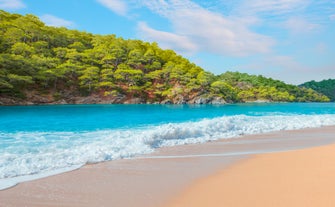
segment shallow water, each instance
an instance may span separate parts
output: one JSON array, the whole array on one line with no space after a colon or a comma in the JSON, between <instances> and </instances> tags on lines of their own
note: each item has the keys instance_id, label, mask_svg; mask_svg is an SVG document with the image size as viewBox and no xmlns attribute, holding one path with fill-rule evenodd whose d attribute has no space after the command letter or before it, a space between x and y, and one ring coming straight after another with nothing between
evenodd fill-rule
<instances>
[{"instance_id":1,"label":"shallow water","mask_svg":"<svg viewBox=\"0 0 335 207\"><path fill-rule=\"evenodd\" d=\"M234 104L218 106L210 105L76 105L0 107L0 188L11 179L23 177L27 180L44 175L59 173L80 167L85 164L130 157L153 152L158 148L165 146L172 146L191 143L202 143L212 140L232 138L248 134L255 134L283 130L297 129L335 125L335 103L281 103L279 104Z\"/></svg>"}]
</instances>

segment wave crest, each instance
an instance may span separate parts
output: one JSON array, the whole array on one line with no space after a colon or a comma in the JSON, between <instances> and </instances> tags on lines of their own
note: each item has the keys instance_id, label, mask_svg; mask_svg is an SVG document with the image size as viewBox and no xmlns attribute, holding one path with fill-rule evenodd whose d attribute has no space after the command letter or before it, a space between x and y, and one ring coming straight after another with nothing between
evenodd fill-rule
<instances>
[{"instance_id":1,"label":"wave crest","mask_svg":"<svg viewBox=\"0 0 335 207\"><path fill-rule=\"evenodd\" d=\"M172 146L193 143L200 143L214 140L232 138L244 135L271 132L271 131L288 130L335 125L335 115L287 115L265 116L256 116L236 115L210 119L205 119L195 122L188 122L158 125L159 126L150 126L143 128L123 130L106 130L87 132L32 132L0 133L0 155L0 179L12 178L19 176L38 174L63 169L68 169L74 166L80 166L86 163L92 163L123 158L132 157L141 154L151 153L157 148L165 146Z\"/></svg>"}]
</instances>

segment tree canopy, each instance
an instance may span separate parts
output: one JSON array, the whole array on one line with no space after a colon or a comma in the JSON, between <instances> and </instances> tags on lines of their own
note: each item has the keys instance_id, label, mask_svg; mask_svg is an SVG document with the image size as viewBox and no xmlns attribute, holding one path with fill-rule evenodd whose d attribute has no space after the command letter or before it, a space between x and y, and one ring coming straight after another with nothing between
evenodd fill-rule
<instances>
[{"instance_id":1,"label":"tree canopy","mask_svg":"<svg viewBox=\"0 0 335 207\"><path fill-rule=\"evenodd\" d=\"M329 80L324 80L317 82L313 80L305 83L299 86L302 87L312 89L316 91L325 95L330 98L330 100L334 102L335 100L335 79L327 79Z\"/></svg>"},{"instance_id":2,"label":"tree canopy","mask_svg":"<svg viewBox=\"0 0 335 207\"><path fill-rule=\"evenodd\" d=\"M0 97L16 99L29 99L32 95L46 97L50 102L61 99L70 99L70 97L85 97L96 96L106 98L125 97L124 101L134 98L139 98L145 102L153 103L168 100L174 103L178 100L189 102L197 97L205 97L210 98L219 97L229 102L239 102L254 101L262 99L270 101L330 101L327 97L318 93L311 89L302 88L269 78L234 72L227 72L217 76L208 72L171 50L162 50L157 43L150 43L137 40L128 40L112 35L96 35L85 32L47 26L35 16L29 14L24 16L0 11Z\"/></svg>"}]
</instances>

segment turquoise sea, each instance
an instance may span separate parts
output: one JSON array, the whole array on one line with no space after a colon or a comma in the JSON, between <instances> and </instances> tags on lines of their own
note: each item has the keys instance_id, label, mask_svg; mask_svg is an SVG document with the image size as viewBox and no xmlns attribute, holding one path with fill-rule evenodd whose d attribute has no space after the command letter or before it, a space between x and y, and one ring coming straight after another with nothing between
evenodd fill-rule
<instances>
[{"instance_id":1,"label":"turquoise sea","mask_svg":"<svg viewBox=\"0 0 335 207\"><path fill-rule=\"evenodd\" d=\"M233 138L248 134L252 134L283 130L297 129L335 125L335 103L260 103L254 104L200 105L60 105L38 106L0 106L0 189L8 187L22 181L59 173L75 169L85 164L132 157L138 155L150 153L163 146L172 146L191 143L201 143L213 140Z\"/></svg>"}]
</instances>

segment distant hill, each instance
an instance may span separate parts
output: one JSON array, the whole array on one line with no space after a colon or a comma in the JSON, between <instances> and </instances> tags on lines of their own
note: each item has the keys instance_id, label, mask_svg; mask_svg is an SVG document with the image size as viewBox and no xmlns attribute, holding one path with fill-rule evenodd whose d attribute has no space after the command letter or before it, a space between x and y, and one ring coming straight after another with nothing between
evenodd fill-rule
<instances>
[{"instance_id":1,"label":"distant hill","mask_svg":"<svg viewBox=\"0 0 335 207\"><path fill-rule=\"evenodd\" d=\"M330 98L330 99L333 103L335 100L335 79L330 79L326 80L323 80L319 82L314 81L310 81L305 83L299 86L302 87L309 88L314 90L325 95Z\"/></svg>"},{"instance_id":2,"label":"distant hill","mask_svg":"<svg viewBox=\"0 0 335 207\"><path fill-rule=\"evenodd\" d=\"M185 103L206 104L216 104L255 101L297 102L312 101L330 101L327 97L311 89L301 88L268 78L235 72L227 72L218 76L208 72L171 50L163 50L155 43L150 43L137 40L128 40L112 35L96 35L85 32L47 26L34 15L25 15L13 14L0 10L0 105L29 104L83 104L96 103L164 103L181 104Z\"/></svg>"}]
</instances>

